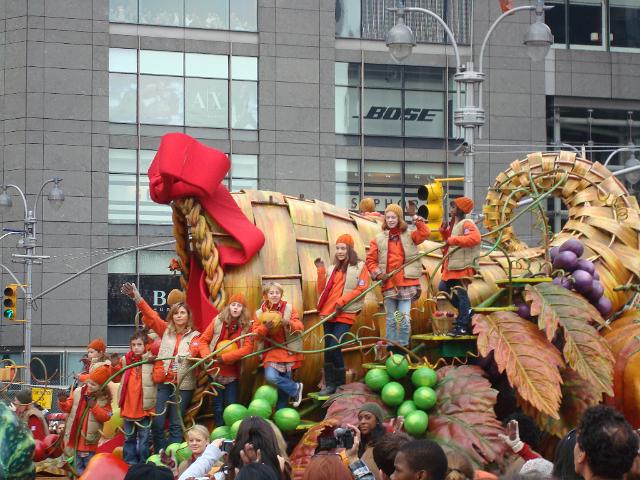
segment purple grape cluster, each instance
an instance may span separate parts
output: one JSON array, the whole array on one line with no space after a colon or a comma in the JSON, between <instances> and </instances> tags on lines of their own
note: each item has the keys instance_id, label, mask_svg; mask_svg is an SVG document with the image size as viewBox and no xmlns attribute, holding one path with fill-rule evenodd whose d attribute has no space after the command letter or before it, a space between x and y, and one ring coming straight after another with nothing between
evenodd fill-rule
<instances>
[{"instance_id":1,"label":"purple grape cluster","mask_svg":"<svg viewBox=\"0 0 640 480\"><path fill-rule=\"evenodd\" d=\"M604 287L600 281L600 277L593 262L580 258L584 252L584 247L581 241L576 239L570 239L565 242L559 247L554 247L550 249L550 255L554 269L560 269L571 275L565 276L559 276L553 279L553 283L567 289L574 290L590 301L605 319L611 312L613 307L612 303L604 294Z\"/></svg>"}]
</instances>

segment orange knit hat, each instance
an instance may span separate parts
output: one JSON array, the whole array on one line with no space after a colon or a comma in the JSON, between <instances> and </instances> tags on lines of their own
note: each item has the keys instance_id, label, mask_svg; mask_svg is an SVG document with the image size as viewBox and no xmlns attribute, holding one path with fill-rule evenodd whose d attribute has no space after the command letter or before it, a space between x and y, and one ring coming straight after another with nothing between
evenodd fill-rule
<instances>
[{"instance_id":1,"label":"orange knit hat","mask_svg":"<svg viewBox=\"0 0 640 480\"><path fill-rule=\"evenodd\" d=\"M468 214L472 211L474 207L474 203L472 199L462 196L464 197L459 197L454 199L453 202L464 214Z\"/></svg>"},{"instance_id":2,"label":"orange knit hat","mask_svg":"<svg viewBox=\"0 0 640 480\"><path fill-rule=\"evenodd\" d=\"M105 352L106 350L106 345L103 339L99 338L95 339L94 339L88 344L87 349L91 348L99 352Z\"/></svg>"},{"instance_id":3,"label":"orange knit hat","mask_svg":"<svg viewBox=\"0 0 640 480\"><path fill-rule=\"evenodd\" d=\"M98 384L103 385L111 375L111 368L105 365L102 365L93 370L90 374L89 379Z\"/></svg>"},{"instance_id":4,"label":"orange knit hat","mask_svg":"<svg viewBox=\"0 0 640 480\"><path fill-rule=\"evenodd\" d=\"M341 234L336 240L336 244L341 243L346 244L352 247L354 246L354 241L351 235L349 234Z\"/></svg>"},{"instance_id":5,"label":"orange knit hat","mask_svg":"<svg viewBox=\"0 0 640 480\"><path fill-rule=\"evenodd\" d=\"M361 200L358 207L360 212L367 213L376 211L375 210L375 202L373 198L368 197Z\"/></svg>"},{"instance_id":6,"label":"orange knit hat","mask_svg":"<svg viewBox=\"0 0 640 480\"><path fill-rule=\"evenodd\" d=\"M229 305L234 302L239 303L245 307L246 309L247 305L247 302L245 296L241 293L236 293L230 297L228 302L228 306Z\"/></svg>"},{"instance_id":7,"label":"orange knit hat","mask_svg":"<svg viewBox=\"0 0 640 480\"><path fill-rule=\"evenodd\" d=\"M401 206L397 204L393 203L388 205L385 209L385 214L388 212L392 212L396 214L399 219L403 219L404 217L404 212Z\"/></svg>"}]
</instances>

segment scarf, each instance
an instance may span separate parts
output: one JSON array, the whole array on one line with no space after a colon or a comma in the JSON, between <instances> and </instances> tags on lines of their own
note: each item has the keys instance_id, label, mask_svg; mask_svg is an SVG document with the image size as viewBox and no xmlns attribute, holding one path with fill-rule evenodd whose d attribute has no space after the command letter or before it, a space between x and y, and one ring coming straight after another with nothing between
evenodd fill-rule
<instances>
[{"instance_id":1,"label":"scarf","mask_svg":"<svg viewBox=\"0 0 640 480\"><path fill-rule=\"evenodd\" d=\"M319 311L325 303L332 289L335 282L335 274L338 269L338 265L333 271L318 301L317 308Z\"/></svg>"},{"instance_id":2,"label":"scarf","mask_svg":"<svg viewBox=\"0 0 640 480\"><path fill-rule=\"evenodd\" d=\"M263 312L272 311L278 311L284 318L284 313L287 303L286 301L282 300L277 304L273 307L271 307L270 309L268 300L267 300L262 303L260 308Z\"/></svg>"},{"instance_id":3,"label":"scarf","mask_svg":"<svg viewBox=\"0 0 640 480\"><path fill-rule=\"evenodd\" d=\"M400 228L396 227L389 230L389 241L399 241L401 232Z\"/></svg>"},{"instance_id":4,"label":"scarf","mask_svg":"<svg viewBox=\"0 0 640 480\"><path fill-rule=\"evenodd\" d=\"M128 368L130 369L125 370L122 380L121 393L119 401L119 407L123 408L126 395L128 391L128 385L130 378L132 368ZM142 355L135 355L131 350L125 354L125 365L130 365L134 363L138 362L142 360ZM141 368L139 366L134 368Z\"/></svg>"},{"instance_id":5,"label":"scarf","mask_svg":"<svg viewBox=\"0 0 640 480\"><path fill-rule=\"evenodd\" d=\"M69 440L69 445L75 448L78 431L81 427L79 423L82 417L82 415L87 405L86 397L88 392L88 388L86 384L81 387L78 405L77 404L76 413L71 425ZM91 414L87 411L87 415ZM85 415L85 419L87 418Z\"/></svg>"}]
</instances>

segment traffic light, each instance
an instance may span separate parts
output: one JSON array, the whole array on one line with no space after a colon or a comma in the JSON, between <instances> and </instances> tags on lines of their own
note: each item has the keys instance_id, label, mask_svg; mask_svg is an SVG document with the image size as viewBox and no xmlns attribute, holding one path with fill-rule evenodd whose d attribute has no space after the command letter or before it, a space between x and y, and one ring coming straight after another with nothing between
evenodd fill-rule
<instances>
[{"instance_id":1,"label":"traffic light","mask_svg":"<svg viewBox=\"0 0 640 480\"><path fill-rule=\"evenodd\" d=\"M419 206L417 214L426 219L428 226L431 231L430 240L441 241L442 237L439 231L443 218L444 210L443 212L444 191L443 184L436 180L435 182L420 186L418 190L418 199L426 202L426 204Z\"/></svg>"},{"instance_id":2,"label":"traffic light","mask_svg":"<svg viewBox=\"0 0 640 480\"><path fill-rule=\"evenodd\" d=\"M17 296L18 284L7 284L4 289L3 296L3 318L9 320L15 320L17 317Z\"/></svg>"}]
</instances>

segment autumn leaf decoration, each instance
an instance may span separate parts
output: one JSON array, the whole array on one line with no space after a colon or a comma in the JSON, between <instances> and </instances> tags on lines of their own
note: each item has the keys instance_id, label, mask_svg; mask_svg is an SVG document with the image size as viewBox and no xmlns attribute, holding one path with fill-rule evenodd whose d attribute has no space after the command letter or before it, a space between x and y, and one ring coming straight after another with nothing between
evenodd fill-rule
<instances>
[{"instance_id":1,"label":"autumn leaf decoration","mask_svg":"<svg viewBox=\"0 0 640 480\"><path fill-rule=\"evenodd\" d=\"M573 404L581 408L571 397L580 394L575 390L580 384L589 385L589 394L584 403L593 404L603 393L612 394L614 357L606 341L596 330L595 325L604 325L604 321L596 309L580 295L551 283L528 285L523 295L530 304L531 315L537 318L537 324L509 311L499 311L486 314L477 314L473 317L474 331L478 336L478 352L485 357L492 351L499 370L506 373L510 383L516 389L524 404L538 412L538 423L546 425L548 431L558 434L572 423L570 418L564 418ZM563 341L562 353L551 343L559 338ZM562 371L564 375L564 382L571 382L561 389L563 382Z\"/></svg>"},{"instance_id":2,"label":"autumn leaf decoration","mask_svg":"<svg viewBox=\"0 0 640 480\"><path fill-rule=\"evenodd\" d=\"M614 357L608 344L595 328L594 324L605 325L605 322L597 310L587 301L576 293L550 283L543 283L538 285L526 287L525 296L526 300L531 302L531 314L538 317L538 327L544 331L548 340L552 342L560 325L564 334L564 342L563 355L566 361L583 379L592 384L601 392L612 396Z\"/></svg>"},{"instance_id":3,"label":"autumn leaf decoration","mask_svg":"<svg viewBox=\"0 0 640 480\"><path fill-rule=\"evenodd\" d=\"M479 353L486 357L492 350L500 373L505 371L512 386L517 389L521 397L538 410L554 418L559 418L558 413L561 401L561 393L560 389L561 379L559 368L563 362L560 354L547 340L543 333L532 323L509 311L498 311L486 315L478 314L473 317L474 331L478 336L477 343Z\"/></svg>"},{"instance_id":4,"label":"autumn leaf decoration","mask_svg":"<svg viewBox=\"0 0 640 480\"><path fill-rule=\"evenodd\" d=\"M498 392L492 388L488 380L483 377L483 371L479 366L447 366L438 370L438 402L429 416L429 435L446 449L458 451L470 456L476 464L485 464L502 461L505 450L504 442L499 439L498 434L504 433L501 423L495 418L494 407Z\"/></svg>"}]
</instances>

